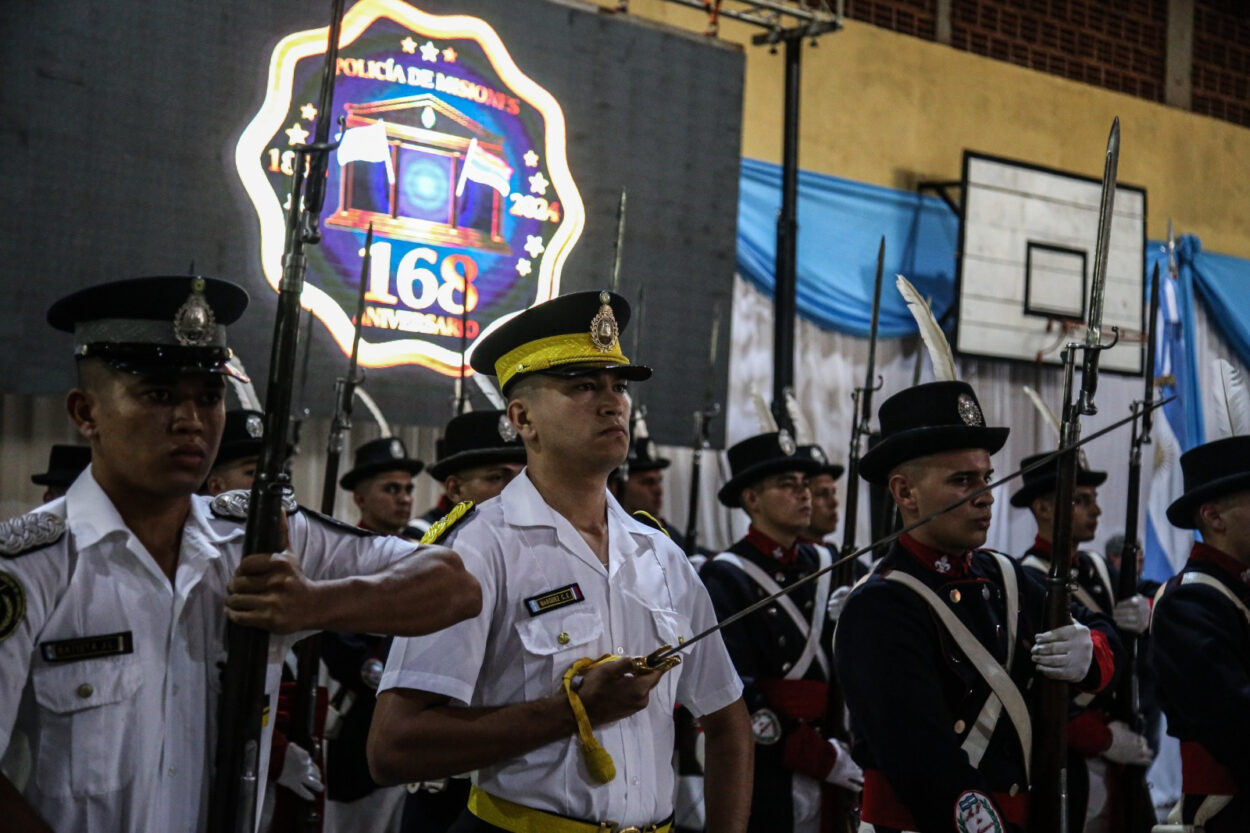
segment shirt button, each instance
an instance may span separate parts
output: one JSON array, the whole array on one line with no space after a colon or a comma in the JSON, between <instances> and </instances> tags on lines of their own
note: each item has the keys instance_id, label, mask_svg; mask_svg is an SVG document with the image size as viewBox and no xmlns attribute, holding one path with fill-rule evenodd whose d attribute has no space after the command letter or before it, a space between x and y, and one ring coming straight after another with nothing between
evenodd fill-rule
<instances>
[{"instance_id":1,"label":"shirt button","mask_svg":"<svg viewBox=\"0 0 1250 833\"><path fill-rule=\"evenodd\" d=\"M957 720L954 725L954 730L956 734L962 734L966 726L965 722L962 720Z\"/></svg>"},{"instance_id":2,"label":"shirt button","mask_svg":"<svg viewBox=\"0 0 1250 833\"><path fill-rule=\"evenodd\" d=\"M557 638L558 643L562 645L568 644L570 641L570 636L565 632L561 632Z\"/></svg>"},{"instance_id":3,"label":"shirt button","mask_svg":"<svg viewBox=\"0 0 1250 833\"><path fill-rule=\"evenodd\" d=\"M1012 784L1008 791L1009 796L1015 797L1019 793L1020 789L1018 784Z\"/></svg>"},{"instance_id":4,"label":"shirt button","mask_svg":"<svg viewBox=\"0 0 1250 833\"><path fill-rule=\"evenodd\" d=\"M617 646L615 649L615 653L622 656L625 654L625 650L623 646Z\"/></svg>"},{"instance_id":5,"label":"shirt button","mask_svg":"<svg viewBox=\"0 0 1250 833\"><path fill-rule=\"evenodd\" d=\"M638 785L639 781L639 777L635 776L631 779L631 783L634 785Z\"/></svg>"},{"instance_id":6,"label":"shirt button","mask_svg":"<svg viewBox=\"0 0 1250 833\"><path fill-rule=\"evenodd\" d=\"M789 662L784 662L781 667L783 672L788 672L792 668L792 664Z\"/></svg>"},{"instance_id":7,"label":"shirt button","mask_svg":"<svg viewBox=\"0 0 1250 833\"><path fill-rule=\"evenodd\" d=\"M949 594L949 597L952 603L958 603L961 599L961 592L957 589L952 589Z\"/></svg>"},{"instance_id":8,"label":"shirt button","mask_svg":"<svg viewBox=\"0 0 1250 833\"><path fill-rule=\"evenodd\" d=\"M180 692L180 687L177 683L172 686L172 693L177 696Z\"/></svg>"},{"instance_id":9,"label":"shirt button","mask_svg":"<svg viewBox=\"0 0 1250 833\"><path fill-rule=\"evenodd\" d=\"M175 777L178 773L178 767L172 764L167 770L167 774L171 777Z\"/></svg>"},{"instance_id":10,"label":"shirt button","mask_svg":"<svg viewBox=\"0 0 1250 833\"><path fill-rule=\"evenodd\" d=\"M78 697L85 699L90 698L94 692L93 686L89 683L81 683L76 690Z\"/></svg>"},{"instance_id":11,"label":"shirt button","mask_svg":"<svg viewBox=\"0 0 1250 833\"><path fill-rule=\"evenodd\" d=\"M786 644L786 638L783 636L778 636L777 643L779 647L784 647Z\"/></svg>"}]
</instances>

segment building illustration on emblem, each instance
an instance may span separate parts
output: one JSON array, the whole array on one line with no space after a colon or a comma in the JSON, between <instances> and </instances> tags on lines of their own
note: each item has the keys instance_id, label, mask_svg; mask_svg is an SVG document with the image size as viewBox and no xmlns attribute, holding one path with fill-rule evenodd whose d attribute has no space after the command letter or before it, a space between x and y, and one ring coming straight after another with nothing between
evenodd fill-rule
<instances>
[{"instance_id":1,"label":"building illustration on emblem","mask_svg":"<svg viewBox=\"0 0 1250 833\"><path fill-rule=\"evenodd\" d=\"M327 219L329 225L362 230L373 224L377 233L396 239L466 247L508 254L512 251L503 234L503 217L512 169L506 164L503 138L488 131L481 124L433 94L426 93L382 101L344 104L347 129L372 125L380 120L384 123L394 177L387 177L381 167L368 162L349 162L340 181L338 206Z\"/></svg>"}]
</instances>

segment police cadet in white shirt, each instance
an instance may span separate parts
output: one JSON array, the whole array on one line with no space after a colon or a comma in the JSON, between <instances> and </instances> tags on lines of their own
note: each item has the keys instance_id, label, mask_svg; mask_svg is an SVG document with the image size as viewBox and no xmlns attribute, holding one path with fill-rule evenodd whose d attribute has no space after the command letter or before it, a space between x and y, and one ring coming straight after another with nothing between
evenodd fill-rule
<instances>
[{"instance_id":1,"label":"police cadet in white shirt","mask_svg":"<svg viewBox=\"0 0 1250 833\"><path fill-rule=\"evenodd\" d=\"M507 412L526 446L528 465L499 495L466 513L464 503L431 529L425 540L443 535L483 585L483 613L432 637L395 640L384 674L370 738L370 767L381 782L421 781L476 769L468 806L451 831L668 832L673 805L673 708L678 700L700 718L706 735L708 830L743 832L749 806L752 741L740 683L718 634L691 647L682 664L668 671L637 671L633 659L667 643L676 645L717 622L709 598L684 554L661 532L630 517L606 490L607 475L625 460L629 443L626 381L647 379L651 369L630 364L619 348L619 329L628 321L628 304L614 293L582 292L537 305L498 327L475 346L471 362L476 371L497 376L508 401ZM576 665L581 688L562 686Z\"/></svg>"},{"instance_id":2,"label":"police cadet in white shirt","mask_svg":"<svg viewBox=\"0 0 1250 833\"><path fill-rule=\"evenodd\" d=\"M73 333L79 383L67 396L68 413L92 448L92 464L62 498L0 526L0 748L18 731L31 739L34 769L22 796L0 776L0 812L5 830L193 832L204 829L226 619L281 634L326 629L422 634L477 614L480 588L451 551L429 549L411 558L416 546L396 538L373 537L292 504L287 520L290 556L242 555L247 493L231 491L214 498L196 495L218 450L224 419L225 325L237 319L248 302L246 292L231 283L209 278L183 276L133 279L84 289L56 303L47 314L51 326ZM268 688L274 712L279 667L293 637L271 642ZM267 767L267 737L260 768Z\"/></svg>"}]
</instances>

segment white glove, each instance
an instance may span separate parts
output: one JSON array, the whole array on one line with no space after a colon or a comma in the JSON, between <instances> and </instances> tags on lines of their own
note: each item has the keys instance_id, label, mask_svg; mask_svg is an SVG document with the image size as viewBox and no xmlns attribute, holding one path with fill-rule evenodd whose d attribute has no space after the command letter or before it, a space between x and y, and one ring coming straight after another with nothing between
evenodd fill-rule
<instances>
[{"instance_id":1,"label":"white glove","mask_svg":"<svg viewBox=\"0 0 1250 833\"><path fill-rule=\"evenodd\" d=\"M1032 659L1041 674L1051 679L1078 683L1088 673L1093 654L1093 644L1089 629L1077 621L1053 630L1037 634L1032 651Z\"/></svg>"},{"instance_id":2,"label":"white glove","mask_svg":"<svg viewBox=\"0 0 1250 833\"><path fill-rule=\"evenodd\" d=\"M1149 627L1151 611L1150 600L1144 596L1137 594L1116 603L1113 610L1113 617L1116 625L1123 631L1139 635L1145 632Z\"/></svg>"},{"instance_id":3,"label":"white glove","mask_svg":"<svg viewBox=\"0 0 1250 833\"><path fill-rule=\"evenodd\" d=\"M847 745L836 739L830 739L829 743L833 746L836 752L836 758L833 766L830 771L825 777L826 782L858 794L863 790L864 778L863 771L852 758L850 749Z\"/></svg>"},{"instance_id":4,"label":"white glove","mask_svg":"<svg viewBox=\"0 0 1250 833\"><path fill-rule=\"evenodd\" d=\"M1147 742L1143 736L1132 731L1128 725L1121 721L1111 721L1108 726L1112 736L1110 746L1101 755L1114 763L1144 767L1150 765L1152 761L1152 754Z\"/></svg>"},{"instance_id":5,"label":"white glove","mask_svg":"<svg viewBox=\"0 0 1250 833\"><path fill-rule=\"evenodd\" d=\"M827 603L827 616L830 621L835 622L839 619L847 597L851 591L851 587L843 585L836 588L830 593Z\"/></svg>"},{"instance_id":6,"label":"white glove","mask_svg":"<svg viewBox=\"0 0 1250 833\"><path fill-rule=\"evenodd\" d=\"M278 784L290 790L303 800L310 801L314 799L314 793L321 792L324 788L320 770L308 751L293 743L287 743L281 774L277 780Z\"/></svg>"}]
</instances>

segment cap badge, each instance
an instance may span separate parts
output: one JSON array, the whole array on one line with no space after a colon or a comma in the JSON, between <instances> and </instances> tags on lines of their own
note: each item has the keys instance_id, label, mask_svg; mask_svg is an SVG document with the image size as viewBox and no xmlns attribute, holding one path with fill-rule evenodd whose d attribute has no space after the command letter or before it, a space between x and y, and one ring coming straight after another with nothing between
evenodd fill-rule
<instances>
[{"instance_id":1,"label":"cap badge","mask_svg":"<svg viewBox=\"0 0 1250 833\"><path fill-rule=\"evenodd\" d=\"M778 433L778 444L782 453L786 456L791 456L795 454L797 447L793 438L787 430L783 428Z\"/></svg>"},{"instance_id":2,"label":"cap badge","mask_svg":"<svg viewBox=\"0 0 1250 833\"><path fill-rule=\"evenodd\" d=\"M500 437L504 442L509 443L514 441L518 438L518 433L515 427L511 422L506 413L500 415L497 426L497 430Z\"/></svg>"},{"instance_id":3,"label":"cap badge","mask_svg":"<svg viewBox=\"0 0 1250 833\"><path fill-rule=\"evenodd\" d=\"M656 444L652 439L646 438L641 446L646 459L654 461L658 456Z\"/></svg>"},{"instance_id":4,"label":"cap badge","mask_svg":"<svg viewBox=\"0 0 1250 833\"><path fill-rule=\"evenodd\" d=\"M977 403L972 397L962 392L957 399L957 411L962 421L966 424L971 426L984 427L985 424L983 415Z\"/></svg>"},{"instance_id":5,"label":"cap badge","mask_svg":"<svg viewBox=\"0 0 1250 833\"><path fill-rule=\"evenodd\" d=\"M827 460L821 448L817 446L813 446L810 450L810 455L812 459L821 464L825 464Z\"/></svg>"},{"instance_id":6,"label":"cap badge","mask_svg":"<svg viewBox=\"0 0 1250 833\"><path fill-rule=\"evenodd\" d=\"M405 451L402 442L397 438L392 438L392 439L389 445L389 452L392 458L399 459L405 457Z\"/></svg>"},{"instance_id":7,"label":"cap badge","mask_svg":"<svg viewBox=\"0 0 1250 833\"><path fill-rule=\"evenodd\" d=\"M204 295L205 283L204 278L194 277L191 284L191 293L175 314L173 322L175 336L179 344L186 346L205 346L211 343L215 321L215 317Z\"/></svg>"},{"instance_id":8,"label":"cap badge","mask_svg":"<svg viewBox=\"0 0 1250 833\"><path fill-rule=\"evenodd\" d=\"M256 414L250 414L246 419L245 426L247 434L254 439L260 439L263 435L263 425L262 418Z\"/></svg>"},{"instance_id":9,"label":"cap badge","mask_svg":"<svg viewBox=\"0 0 1250 833\"><path fill-rule=\"evenodd\" d=\"M1089 470L1089 463L1084 449L1082 448L1077 450L1078 458L1078 466L1080 470L1087 471Z\"/></svg>"},{"instance_id":10,"label":"cap badge","mask_svg":"<svg viewBox=\"0 0 1250 833\"><path fill-rule=\"evenodd\" d=\"M590 338L593 345L599 352L610 352L616 349L619 335L619 328L610 304L611 299L608 292L602 291L599 296L601 307L590 323Z\"/></svg>"}]
</instances>

